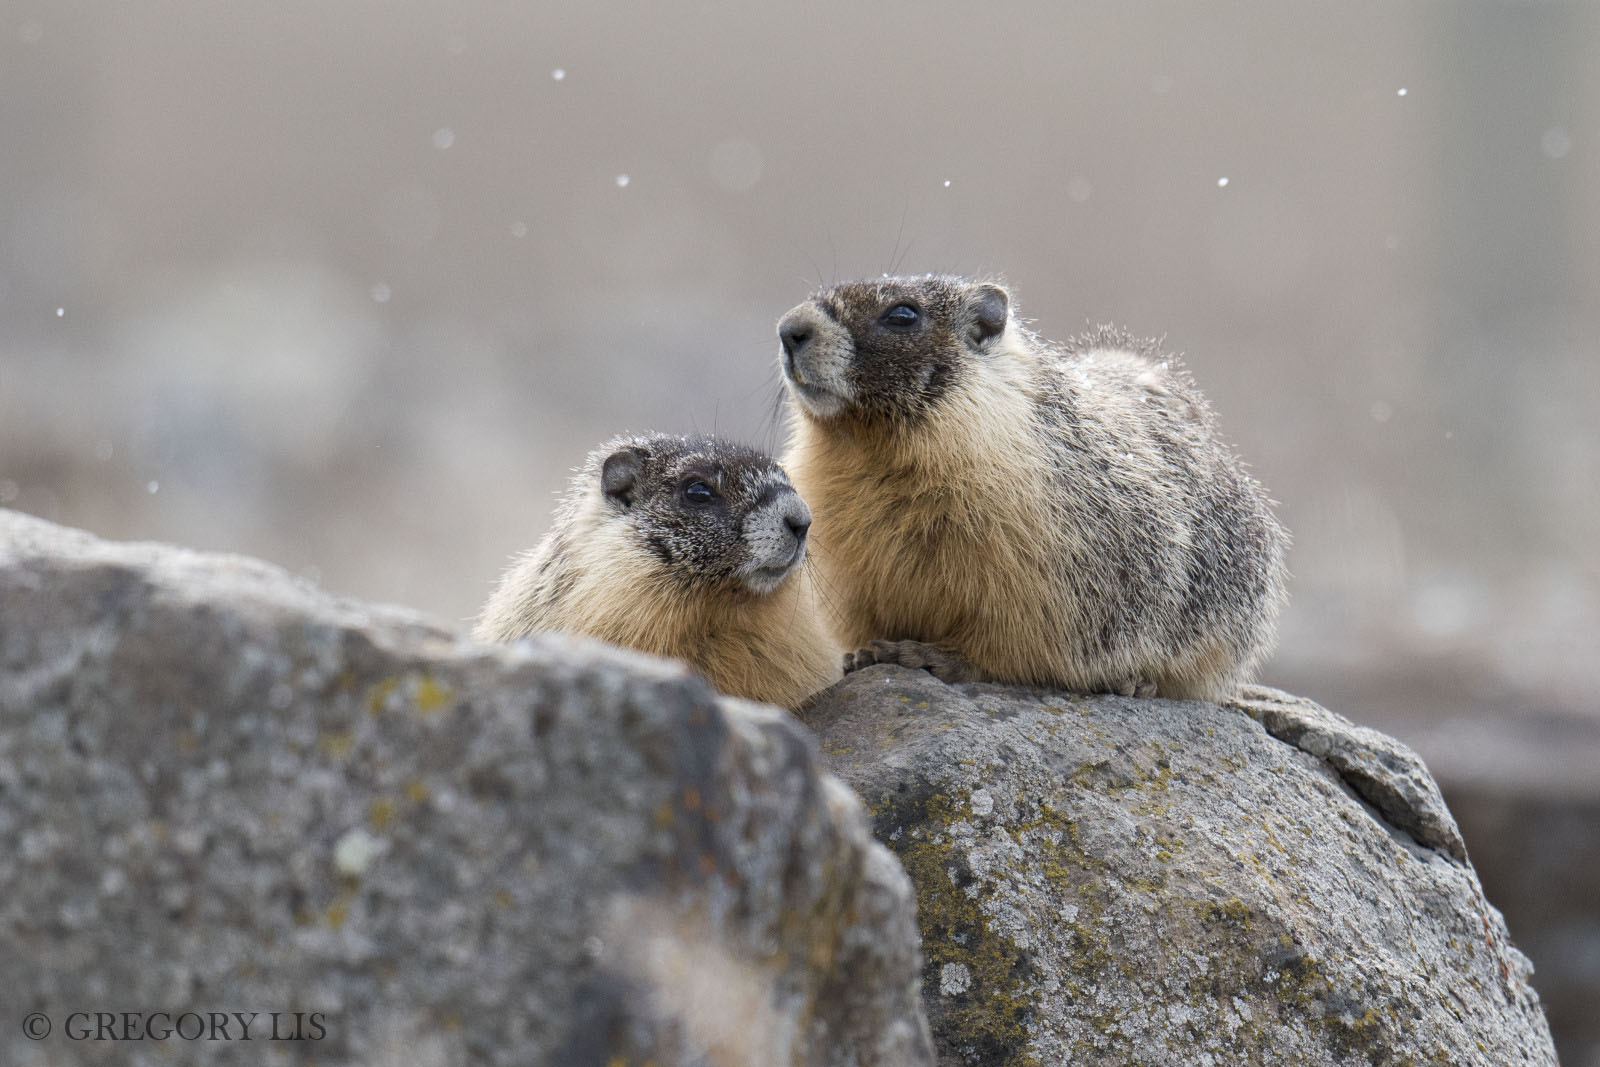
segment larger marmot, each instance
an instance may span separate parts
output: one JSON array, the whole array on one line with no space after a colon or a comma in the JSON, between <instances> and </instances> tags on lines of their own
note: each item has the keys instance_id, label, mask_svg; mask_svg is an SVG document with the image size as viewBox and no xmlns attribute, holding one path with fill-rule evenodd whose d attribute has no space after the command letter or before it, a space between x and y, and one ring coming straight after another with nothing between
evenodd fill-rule
<instances>
[{"instance_id":1,"label":"larger marmot","mask_svg":"<svg viewBox=\"0 0 1600 1067\"><path fill-rule=\"evenodd\" d=\"M805 561L810 511L775 461L749 449L705 436L658 435L616 438L593 452L557 512L552 532L510 567L484 608L474 635L485 641L509 641L542 630L564 630L691 663L721 692L792 708L839 677L839 647L829 639Z\"/></svg>"},{"instance_id":2,"label":"larger marmot","mask_svg":"<svg viewBox=\"0 0 1600 1067\"><path fill-rule=\"evenodd\" d=\"M1284 594L1286 533L1273 517L1264 493L1220 440L1212 412L1185 372L1157 345L1105 327L1056 348L1020 326L1005 288L951 277L924 276L842 284L819 292L784 316L779 325L783 372L796 415L785 467L814 510L813 556L832 608L836 635L847 648L872 645L847 657L847 667L881 660L936 667L941 676L1130 694L1218 700L1229 696L1269 654Z\"/></svg>"}]
</instances>

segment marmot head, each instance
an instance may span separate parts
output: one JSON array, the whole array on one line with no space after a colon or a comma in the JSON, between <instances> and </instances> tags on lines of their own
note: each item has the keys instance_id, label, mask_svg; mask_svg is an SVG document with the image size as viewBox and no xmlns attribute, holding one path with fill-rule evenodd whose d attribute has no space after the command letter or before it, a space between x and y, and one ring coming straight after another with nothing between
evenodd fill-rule
<instances>
[{"instance_id":1,"label":"marmot head","mask_svg":"<svg viewBox=\"0 0 1600 1067\"><path fill-rule=\"evenodd\" d=\"M803 561L811 514L779 464L757 451L706 436L655 435L614 439L592 455L590 471L598 492L602 521L621 523L635 544L655 557L668 574L690 587L711 587L764 595L776 589Z\"/></svg>"},{"instance_id":2,"label":"marmot head","mask_svg":"<svg viewBox=\"0 0 1600 1067\"><path fill-rule=\"evenodd\" d=\"M915 421L960 381L971 360L983 358L986 350L1008 330L1010 299L1002 287L953 277L929 275L915 278L888 277L875 281L845 283L820 291L782 317L778 325L784 378L801 412L825 421L845 414L868 420Z\"/></svg>"}]
</instances>

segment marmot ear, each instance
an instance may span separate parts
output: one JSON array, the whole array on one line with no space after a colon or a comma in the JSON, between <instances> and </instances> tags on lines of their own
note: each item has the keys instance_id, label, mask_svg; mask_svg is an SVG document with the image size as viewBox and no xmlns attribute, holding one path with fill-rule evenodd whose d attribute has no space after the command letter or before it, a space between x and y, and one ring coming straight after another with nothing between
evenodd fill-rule
<instances>
[{"instance_id":1,"label":"marmot ear","mask_svg":"<svg viewBox=\"0 0 1600 1067\"><path fill-rule=\"evenodd\" d=\"M1009 299L1005 291L997 286L986 284L978 287L970 299L972 322L970 337L972 344L980 344L1004 332L1008 315Z\"/></svg>"},{"instance_id":2,"label":"marmot ear","mask_svg":"<svg viewBox=\"0 0 1600 1067\"><path fill-rule=\"evenodd\" d=\"M631 506L636 496L636 485L646 453L636 447L625 447L615 452L604 461L601 471L601 486L604 496L609 500L617 502L624 508Z\"/></svg>"}]
</instances>

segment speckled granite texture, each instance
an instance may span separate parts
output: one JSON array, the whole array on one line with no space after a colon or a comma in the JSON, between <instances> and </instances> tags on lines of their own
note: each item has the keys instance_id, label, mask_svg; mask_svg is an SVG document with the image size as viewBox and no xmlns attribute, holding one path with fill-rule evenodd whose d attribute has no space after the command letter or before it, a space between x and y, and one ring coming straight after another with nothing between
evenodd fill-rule
<instances>
[{"instance_id":1,"label":"speckled granite texture","mask_svg":"<svg viewBox=\"0 0 1600 1067\"><path fill-rule=\"evenodd\" d=\"M1298 1065L1555 1065L1556 1058L1524 956L1510 944L1500 913L1485 900L1453 822L1421 760L1393 740L1288 694L1256 689L1236 706L1031 692L986 685L947 686L923 672L874 666L819 696L803 717L818 730L829 765L868 803L877 835L897 852L916 886L924 947L924 997L942 1065Z\"/></svg>"},{"instance_id":2,"label":"speckled granite texture","mask_svg":"<svg viewBox=\"0 0 1600 1067\"><path fill-rule=\"evenodd\" d=\"M814 740L781 711L724 699L676 665L555 638L509 650L487 649L403 611L336 600L263 563L158 546L114 544L0 510L0 1064L528 1065L925 1064L933 1059L917 992L919 962L909 883L890 854L872 841L858 801L820 766ZM246 1042L236 1021L224 1039L73 1040L96 1012L259 1014ZM29 1013L43 1014L52 1032L36 1041L23 1031ZM269 1012L283 1034L313 1035L298 1041L270 1040Z\"/></svg>"}]
</instances>

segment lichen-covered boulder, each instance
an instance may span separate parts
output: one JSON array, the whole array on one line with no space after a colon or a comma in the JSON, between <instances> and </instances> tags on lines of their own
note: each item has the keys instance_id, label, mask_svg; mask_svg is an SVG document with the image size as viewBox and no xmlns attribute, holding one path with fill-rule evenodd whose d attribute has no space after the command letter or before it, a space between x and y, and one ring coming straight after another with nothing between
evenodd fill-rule
<instances>
[{"instance_id":1,"label":"lichen-covered boulder","mask_svg":"<svg viewBox=\"0 0 1600 1067\"><path fill-rule=\"evenodd\" d=\"M111 544L14 513L0 512L0 1062L7 1064L149 1064L582 1065L919 1064L933 1061L918 996L919 960L909 884L889 853L872 841L857 800L821 767L812 738L782 711L720 698L680 666L557 638L506 650L473 644L412 614L334 599L261 562L155 546Z\"/></svg>"},{"instance_id":2,"label":"lichen-covered boulder","mask_svg":"<svg viewBox=\"0 0 1600 1067\"><path fill-rule=\"evenodd\" d=\"M1401 744L1311 704L1271 690L1254 691L1237 706L1055 694L985 685L946 686L924 672L875 666L826 691L807 712L831 767L863 796L880 839L896 850L916 886L924 955L924 997L942 1064L1345 1065L1555 1065L1556 1059L1525 956L1509 943L1500 913L1486 901L1449 814L1421 761Z\"/></svg>"}]
</instances>

